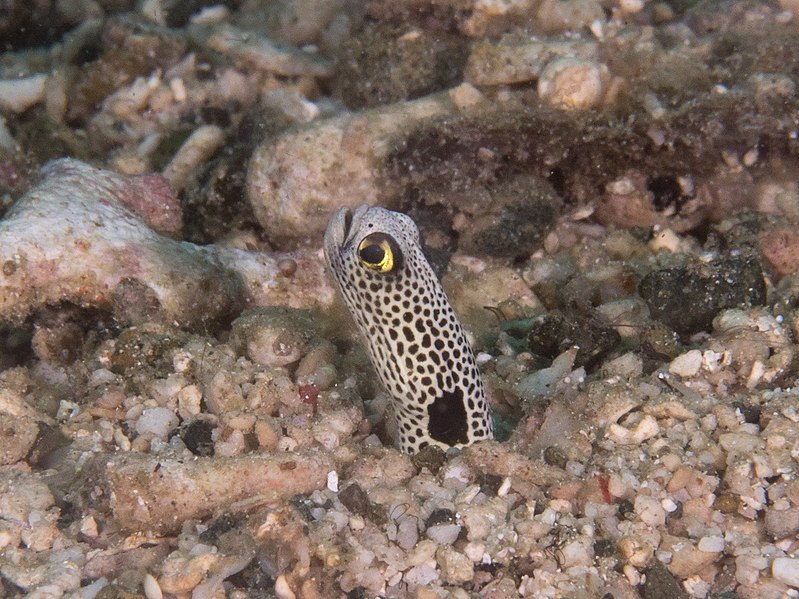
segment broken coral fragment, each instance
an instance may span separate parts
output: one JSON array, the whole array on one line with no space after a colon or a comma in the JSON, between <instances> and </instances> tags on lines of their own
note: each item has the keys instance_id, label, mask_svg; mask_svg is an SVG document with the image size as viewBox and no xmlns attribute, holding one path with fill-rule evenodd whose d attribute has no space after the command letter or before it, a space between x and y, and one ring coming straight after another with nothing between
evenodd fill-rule
<instances>
[{"instance_id":1,"label":"broken coral fragment","mask_svg":"<svg viewBox=\"0 0 799 599\"><path fill-rule=\"evenodd\" d=\"M234 503L241 502L240 508L284 500L293 496L324 488L328 474L334 467L330 457L318 452L309 451L301 453L262 454L224 458L168 459L142 454L99 454L91 459L83 474L90 483L82 487L93 495L86 500L112 519L120 529L135 531L175 532L186 519L204 518L217 509L235 510Z\"/></svg>"}]
</instances>

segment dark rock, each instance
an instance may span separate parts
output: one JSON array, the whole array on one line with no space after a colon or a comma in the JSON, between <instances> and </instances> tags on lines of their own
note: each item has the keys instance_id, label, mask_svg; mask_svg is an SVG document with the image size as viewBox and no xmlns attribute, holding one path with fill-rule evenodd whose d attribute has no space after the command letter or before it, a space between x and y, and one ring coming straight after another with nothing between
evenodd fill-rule
<instances>
[{"instance_id":1,"label":"dark rock","mask_svg":"<svg viewBox=\"0 0 799 599\"><path fill-rule=\"evenodd\" d=\"M681 186L675 176L658 176L650 179L647 184L647 188L653 195L652 201L655 209L660 212L670 209L678 209L685 200Z\"/></svg>"},{"instance_id":2,"label":"dark rock","mask_svg":"<svg viewBox=\"0 0 799 599\"><path fill-rule=\"evenodd\" d=\"M439 447L428 445L415 454L411 456L411 460L414 466L420 471L426 467L433 475L437 474L446 459L445 452Z\"/></svg>"},{"instance_id":3,"label":"dark rock","mask_svg":"<svg viewBox=\"0 0 799 599\"><path fill-rule=\"evenodd\" d=\"M259 137L253 134L245 143L237 139L226 145L206 166L188 179L183 196L184 224L186 239L195 243L211 243L229 234L231 230L238 231L254 229L256 221L251 206L246 198L245 182L248 159L252 151L252 145Z\"/></svg>"},{"instance_id":4,"label":"dark rock","mask_svg":"<svg viewBox=\"0 0 799 599\"><path fill-rule=\"evenodd\" d=\"M348 599L364 599L367 597L366 588L358 586L349 591L346 595Z\"/></svg>"},{"instance_id":5,"label":"dark rock","mask_svg":"<svg viewBox=\"0 0 799 599\"><path fill-rule=\"evenodd\" d=\"M214 428L213 423L206 419L194 419L180 429L180 436L187 448L195 455L205 457L214 455L214 445L212 435Z\"/></svg>"},{"instance_id":6,"label":"dark rock","mask_svg":"<svg viewBox=\"0 0 799 599\"><path fill-rule=\"evenodd\" d=\"M705 264L692 264L686 267L665 269L652 272L643 278L639 286L639 293L648 305L652 318L672 328L682 335L690 335L709 328L713 319L721 310L733 308L744 308L763 305L766 300L766 287L759 261L751 256L730 256Z\"/></svg>"},{"instance_id":7,"label":"dark rock","mask_svg":"<svg viewBox=\"0 0 799 599\"><path fill-rule=\"evenodd\" d=\"M594 553L596 557L610 557L614 555L615 551L615 544L613 540L609 539L599 539L594 542L593 547Z\"/></svg>"},{"instance_id":8,"label":"dark rock","mask_svg":"<svg viewBox=\"0 0 799 599\"><path fill-rule=\"evenodd\" d=\"M0 371L22 364L33 356L31 344L32 334L32 328L29 324L23 327L15 327L5 323L0 323Z\"/></svg>"},{"instance_id":9,"label":"dark rock","mask_svg":"<svg viewBox=\"0 0 799 599\"><path fill-rule=\"evenodd\" d=\"M172 372L172 350L176 349L187 337L179 331L165 327L159 327L154 325L150 327L133 327L123 330L118 337L111 359L111 368L112 372L128 377L134 376L138 373L142 373L142 378L147 379L153 376L166 375Z\"/></svg>"},{"instance_id":10,"label":"dark rock","mask_svg":"<svg viewBox=\"0 0 799 599\"><path fill-rule=\"evenodd\" d=\"M646 581L642 586L642 595L644 599L688 599L688 595L680 583L668 570L661 562L655 559L652 564L646 571Z\"/></svg>"},{"instance_id":11,"label":"dark rock","mask_svg":"<svg viewBox=\"0 0 799 599\"><path fill-rule=\"evenodd\" d=\"M544 450L543 455L545 462L550 465L556 466L560 468L565 468L568 460L565 452L560 448L556 446L549 446Z\"/></svg>"},{"instance_id":12,"label":"dark rock","mask_svg":"<svg viewBox=\"0 0 799 599\"><path fill-rule=\"evenodd\" d=\"M241 518L233 514L225 513L213 521L208 528L199 535L199 540L204 543L215 544L219 537L223 534L233 529L240 524Z\"/></svg>"},{"instance_id":13,"label":"dark rock","mask_svg":"<svg viewBox=\"0 0 799 599\"><path fill-rule=\"evenodd\" d=\"M729 493L722 493L717 496L712 507L724 514L735 514L741 506L741 502L739 496Z\"/></svg>"},{"instance_id":14,"label":"dark rock","mask_svg":"<svg viewBox=\"0 0 799 599\"><path fill-rule=\"evenodd\" d=\"M382 507L370 501L366 492L358 483L353 483L340 491L338 496L340 501L350 512L363 516L379 526L383 525L387 520L386 512Z\"/></svg>"},{"instance_id":15,"label":"dark rock","mask_svg":"<svg viewBox=\"0 0 799 599\"><path fill-rule=\"evenodd\" d=\"M358 483L353 483L340 491L338 495L340 501L350 512L363 516L367 514L371 503L365 490Z\"/></svg>"},{"instance_id":16,"label":"dark rock","mask_svg":"<svg viewBox=\"0 0 799 599\"><path fill-rule=\"evenodd\" d=\"M367 23L345 41L339 59L336 80L338 93L347 105L353 108L369 107L414 98L447 88L461 81L467 53L467 45L462 37L446 32L435 32L398 26L393 22Z\"/></svg>"},{"instance_id":17,"label":"dark rock","mask_svg":"<svg viewBox=\"0 0 799 599\"><path fill-rule=\"evenodd\" d=\"M34 325L34 332L31 342L31 346L37 358L45 362L61 366L69 365L79 356L84 339L84 329L81 323L72 321L73 312L79 313L78 309L72 312L69 306L61 308L61 312L54 310L45 310L37 319Z\"/></svg>"},{"instance_id":18,"label":"dark rock","mask_svg":"<svg viewBox=\"0 0 799 599\"><path fill-rule=\"evenodd\" d=\"M484 254L501 257L526 257L540 247L544 237L554 223L560 212L561 201L550 184L544 180L534 176L521 175L502 180L486 188L487 200L481 211L476 214L461 235L458 248L462 251L479 255Z\"/></svg>"},{"instance_id":19,"label":"dark rock","mask_svg":"<svg viewBox=\"0 0 799 599\"><path fill-rule=\"evenodd\" d=\"M241 571L227 578L226 583L238 588L247 590L250 597L268 597L273 596L274 590L274 579L261 568L259 560L255 559ZM261 591L261 593L253 592L255 591Z\"/></svg>"},{"instance_id":20,"label":"dark rock","mask_svg":"<svg viewBox=\"0 0 799 599\"><path fill-rule=\"evenodd\" d=\"M617 508L618 506L618 511L621 516L626 518L629 514L633 516L635 515L633 503L626 499L619 502Z\"/></svg>"},{"instance_id":21,"label":"dark rock","mask_svg":"<svg viewBox=\"0 0 799 599\"><path fill-rule=\"evenodd\" d=\"M660 323L653 323L653 325L643 330L640 338L641 348L645 355L652 358L660 360L670 360L679 355L681 348L679 341L674 331Z\"/></svg>"},{"instance_id":22,"label":"dark rock","mask_svg":"<svg viewBox=\"0 0 799 599\"><path fill-rule=\"evenodd\" d=\"M747 423L754 424L759 424L762 412L761 406L757 404L740 401L736 401L731 404L735 409L740 411Z\"/></svg>"},{"instance_id":23,"label":"dark rock","mask_svg":"<svg viewBox=\"0 0 799 599\"><path fill-rule=\"evenodd\" d=\"M649 119L609 119L587 112L581 115L536 105L515 110L494 106L452 117L432 119L408 134L387 159L386 199L406 204L419 201L451 207L459 212L477 215L487 210L491 190L502 181L525 175L548 179L557 186L557 194L572 206L590 203L596 207L597 191L631 172L661 177L651 192L646 189L653 181L642 178L643 193L651 197L646 203L655 221L679 232L693 230L708 221L725 219L735 206L752 206L753 199L751 175L732 176L728 171L719 172L719 154L731 147L762 147L771 156L795 155L799 142L783 134L784 122L789 121L799 104L798 98L780 98L779 102L771 101L768 112L758 107L758 101L749 94L706 94L697 96L691 90L691 100L669 114L661 125L665 139L677 141L680 152L653 152ZM651 201L668 202L673 195L671 179L690 172L696 184L696 198L679 197L660 213ZM686 90L684 69L671 69L679 90ZM610 65L614 73L631 69L620 57ZM705 84L716 82L712 77L699 73Z\"/></svg>"},{"instance_id":24,"label":"dark rock","mask_svg":"<svg viewBox=\"0 0 799 599\"><path fill-rule=\"evenodd\" d=\"M33 46L45 45L56 40L63 31L66 25L61 18L53 18L60 13L56 7L56 0L4 0L0 5L0 37L3 41L3 51Z\"/></svg>"},{"instance_id":25,"label":"dark rock","mask_svg":"<svg viewBox=\"0 0 799 599\"><path fill-rule=\"evenodd\" d=\"M482 492L488 495L496 495L499 489L502 485L505 479L505 477L498 475L487 473L482 473L478 476L477 481L481 488Z\"/></svg>"},{"instance_id":26,"label":"dark rock","mask_svg":"<svg viewBox=\"0 0 799 599\"><path fill-rule=\"evenodd\" d=\"M444 508L434 509L425 522L425 528L429 528L441 524L451 524L455 522L455 513L451 510Z\"/></svg>"},{"instance_id":27,"label":"dark rock","mask_svg":"<svg viewBox=\"0 0 799 599\"><path fill-rule=\"evenodd\" d=\"M583 366L589 368L598 364L620 344L620 336L614 328L604 326L597 321L582 318L578 321L559 314L552 314L544 317L533 328L528 337L528 348L532 353L552 359L574 346L579 347L575 361L575 367Z\"/></svg>"}]
</instances>

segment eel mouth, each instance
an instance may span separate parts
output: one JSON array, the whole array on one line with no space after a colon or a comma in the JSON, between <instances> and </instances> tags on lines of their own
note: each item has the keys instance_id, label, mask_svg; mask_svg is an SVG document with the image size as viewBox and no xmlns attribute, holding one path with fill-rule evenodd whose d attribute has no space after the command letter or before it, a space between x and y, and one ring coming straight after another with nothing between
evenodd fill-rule
<instances>
[{"instance_id":1,"label":"eel mouth","mask_svg":"<svg viewBox=\"0 0 799 599\"><path fill-rule=\"evenodd\" d=\"M347 237L352 225L353 217L352 212L347 208L343 209L344 214L343 231L343 235L345 239Z\"/></svg>"},{"instance_id":2,"label":"eel mouth","mask_svg":"<svg viewBox=\"0 0 799 599\"><path fill-rule=\"evenodd\" d=\"M330 249L334 248L341 252L354 241L355 236L359 230L364 217L370 207L367 205L361 205L352 210L346 207L342 207L335 213L331 219L325 234L325 247Z\"/></svg>"}]
</instances>

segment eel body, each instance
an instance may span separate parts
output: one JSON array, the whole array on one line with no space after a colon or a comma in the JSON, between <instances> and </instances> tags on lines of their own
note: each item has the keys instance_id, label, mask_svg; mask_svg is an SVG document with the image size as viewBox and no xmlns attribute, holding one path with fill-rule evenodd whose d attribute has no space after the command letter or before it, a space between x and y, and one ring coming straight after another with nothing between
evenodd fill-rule
<instances>
[{"instance_id":1,"label":"eel body","mask_svg":"<svg viewBox=\"0 0 799 599\"><path fill-rule=\"evenodd\" d=\"M325 233L324 250L328 267L361 333L367 342L372 363L383 385L392 398L401 450L412 454L429 444L445 448L466 446L476 441L493 438L492 422L484 388L472 349L444 291L422 252L418 228L409 216L378 207L361 206L352 211L344 207L334 214Z\"/></svg>"}]
</instances>

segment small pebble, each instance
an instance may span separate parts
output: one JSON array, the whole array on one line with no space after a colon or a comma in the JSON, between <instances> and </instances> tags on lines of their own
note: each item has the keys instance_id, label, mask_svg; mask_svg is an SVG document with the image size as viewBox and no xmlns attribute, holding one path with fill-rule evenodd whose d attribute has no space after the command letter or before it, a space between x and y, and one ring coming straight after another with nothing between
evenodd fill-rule
<instances>
[{"instance_id":1,"label":"small pebble","mask_svg":"<svg viewBox=\"0 0 799 599\"><path fill-rule=\"evenodd\" d=\"M275 581L274 585L275 595L280 599L296 599L296 595L291 589L285 576L281 574Z\"/></svg>"},{"instance_id":2,"label":"small pebble","mask_svg":"<svg viewBox=\"0 0 799 599\"><path fill-rule=\"evenodd\" d=\"M326 484L328 489L333 492L338 492L338 488L339 480L338 473L335 471L329 471L327 477L327 482Z\"/></svg>"},{"instance_id":3,"label":"small pebble","mask_svg":"<svg viewBox=\"0 0 799 599\"><path fill-rule=\"evenodd\" d=\"M608 427L607 433L607 437L618 444L625 445L634 445L639 444L657 435L661 431L655 418L647 414L641 420L634 428L630 429L620 425L613 423Z\"/></svg>"},{"instance_id":4,"label":"small pebble","mask_svg":"<svg viewBox=\"0 0 799 599\"><path fill-rule=\"evenodd\" d=\"M674 358L669 366L669 372L677 375L683 378L689 378L698 374L701 368L703 359L703 353L699 350L691 350Z\"/></svg>"},{"instance_id":5,"label":"small pebble","mask_svg":"<svg viewBox=\"0 0 799 599\"><path fill-rule=\"evenodd\" d=\"M441 545L452 545L458 537L461 530L461 526L456 524L440 524L428 527L426 534L428 538Z\"/></svg>"},{"instance_id":6,"label":"small pebble","mask_svg":"<svg viewBox=\"0 0 799 599\"><path fill-rule=\"evenodd\" d=\"M719 444L723 449L729 453L743 454L748 455L752 453L759 448L762 442L759 436L752 434L734 432L732 433L724 433L719 436Z\"/></svg>"},{"instance_id":7,"label":"small pebble","mask_svg":"<svg viewBox=\"0 0 799 599\"><path fill-rule=\"evenodd\" d=\"M779 557L772 562L772 574L774 578L794 588L799 588L799 559L795 558Z\"/></svg>"},{"instance_id":8,"label":"small pebble","mask_svg":"<svg viewBox=\"0 0 799 599\"><path fill-rule=\"evenodd\" d=\"M419 538L419 532L416 518L411 517L407 517L400 520L397 531L396 542L401 548L407 551L413 548L416 544Z\"/></svg>"},{"instance_id":9,"label":"small pebble","mask_svg":"<svg viewBox=\"0 0 799 599\"><path fill-rule=\"evenodd\" d=\"M666 512L660 502L657 498L641 495L635 498L634 507L635 511L644 523L653 527L665 525L666 516Z\"/></svg>"},{"instance_id":10,"label":"small pebble","mask_svg":"<svg viewBox=\"0 0 799 599\"><path fill-rule=\"evenodd\" d=\"M161 588L156 579L151 574L147 573L144 578L143 585L144 592L147 599L163 599L163 594Z\"/></svg>"},{"instance_id":11,"label":"small pebble","mask_svg":"<svg viewBox=\"0 0 799 599\"><path fill-rule=\"evenodd\" d=\"M141 435L150 434L162 440L166 440L170 432L177 427L179 420L177 416L171 410L161 407L145 409L141 414L136 423L136 431Z\"/></svg>"},{"instance_id":12,"label":"small pebble","mask_svg":"<svg viewBox=\"0 0 799 599\"><path fill-rule=\"evenodd\" d=\"M719 536L708 536L700 538L697 546L700 551L707 552L720 552L724 550L725 544L723 537Z\"/></svg>"},{"instance_id":13,"label":"small pebble","mask_svg":"<svg viewBox=\"0 0 799 599\"><path fill-rule=\"evenodd\" d=\"M441 575L445 582L455 585L463 584L471 581L474 575L474 567L472 561L465 555L457 551L450 547L446 546L440 548L437 552L436 556L441 568Z\"/></svg>"},{"instance_id":14,"label":"small pebble","mask_svg":"<svg viewBox=\"0 0 799 599\"><path fill-rule=\"evenodd\" d=\"M555 59L544 68L538 81L538 93L541 98L554 106L567 109L582 110L598 106L604 99L610 79L607 67L603 64L590 60L567 57Z\"/></svg>"}]
</instances>

